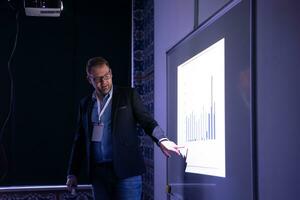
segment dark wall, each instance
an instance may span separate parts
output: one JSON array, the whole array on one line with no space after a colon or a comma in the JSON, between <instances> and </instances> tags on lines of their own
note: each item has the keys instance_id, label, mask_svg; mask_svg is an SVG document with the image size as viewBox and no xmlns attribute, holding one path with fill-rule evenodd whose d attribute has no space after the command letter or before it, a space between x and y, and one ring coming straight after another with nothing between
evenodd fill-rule
<instances>
[{"instance_id":1,"label":"dark wall","mask_svg":"<svg viewBox=\"0 0 300 200\"><path fill-rule=\"evenodd\" d=\"M299 82L300 72L300 62L299 58L300 46L300 28L299 24L300 14L300 2L296 0L289 0L285 1L277 0L268 0L264 1L257 1L257 102L257 114L258 162L259 192L259 199L264 200L277 200L288 199L293 200L300 199L300 175L299 171L300 167L300 136L299 132L300 128L300 86Z\"/></svg>"},{"instance_id":2,"label":"dark wall","mask_svg":"<svg viewBox=\"0 0 300 200\"><path fill-rule=\"evenodd\" d=\"M26 185L49 184L64 184L73 134L78 102L80 98L87 94L91 89L85 78L85 64L88 58L101 55L109 60L113 70L115 84L124 85L131 85L131 1L122 1L117 4L112 1L83 1L70 1L64 1L64 12L61 18L48 18L26 17L18 1L16 5L20 11L20 29L18 43L12 64L13 73L15 82L15 96L14 111L6 129L3 142L9 162L9 170L5 179L0 180L0 185ZM0 119L1 127L8 112L9 104L9 91L10 87L7 68L7 62L13 43L16 30L13 10L8 7L7 2L1 2L0 7L0 89ZM0 169L2 175L5 169Z\"/></svg>"}]
</instances>

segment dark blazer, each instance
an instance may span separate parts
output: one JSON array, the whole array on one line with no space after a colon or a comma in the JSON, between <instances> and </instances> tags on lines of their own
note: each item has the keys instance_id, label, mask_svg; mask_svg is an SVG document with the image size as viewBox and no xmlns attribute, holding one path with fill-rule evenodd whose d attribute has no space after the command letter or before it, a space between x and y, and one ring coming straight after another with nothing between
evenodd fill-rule
<instances>
[{"instance_id":1,"label":"dark blazer","mask_svg":"<svg viewBox=\"0 0 300 200\"><path fill-rule=\"evenodd\" d=\"M157 123L146 110L139 96L135 90L131 88L113 86L112 107L112 127L113 163L115 174L120 178L125 178L142 174L145 170L144 162L140 150L137 130L136 126L138 122L144 130L156 143L161 139L165 137L161 131L157 135L152 135L154 128L158 126ZM93 165L91 157L91 140L92 132L91 113L94 102L91 94L90 96L83 98L80 103L77 125L77 129L75 135L69 165L68 174L78 176L82 164L85 162L87 169L87 175L91 177L92 167Z\"/></svg>"}]
</instances>

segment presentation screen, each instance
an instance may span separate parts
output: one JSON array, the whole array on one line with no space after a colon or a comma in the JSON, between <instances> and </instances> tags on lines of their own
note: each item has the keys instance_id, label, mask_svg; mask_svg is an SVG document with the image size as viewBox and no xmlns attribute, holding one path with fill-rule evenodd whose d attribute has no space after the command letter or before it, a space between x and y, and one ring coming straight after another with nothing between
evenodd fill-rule
<instances>
[{"instance_id":1,"label":"presentation screen","mask_svg":"<svg viewBox=\"0 0 300 200\"><path fill-rule=\"evenodd\" d=\"M187 166L184 172L224 177L226 164L225 159L225 96L224 92L225 88L224 73L225 63L224 56L225 50L224 43L225 39L223 38L177 67L177 79L178 83L177 90L177 143L181 146L185 146L184 155L185 153Z\"/></svg>"},{"instance_id":2,"label":"presentation screen","mask_svg":"<svg viewBox=\"0 0 300 200\"><path fill-rule=\"evenodd\" d=\"M249 1L230 1L218 14L189 34L167 51L167 67L166 71L167 85L166 103L167 119L167 126L166 131L168 138L185 148L180 149L183 157L174 155L167 159L167 185L169 199L186 200L202 199L207 200L222 200L226 199L249 200L253 199L253 163L254 159L252 137L252 119L256 116L252 114L251 77L251 57L249 20Z\"/></svg>"}]
</instances>

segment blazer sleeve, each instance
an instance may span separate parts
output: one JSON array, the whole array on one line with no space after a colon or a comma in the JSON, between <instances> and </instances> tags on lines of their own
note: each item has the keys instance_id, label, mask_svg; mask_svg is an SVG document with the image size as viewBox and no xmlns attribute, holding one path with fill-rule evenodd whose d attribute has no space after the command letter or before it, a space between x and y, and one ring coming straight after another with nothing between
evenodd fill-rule
<instances>
[{"instance_id":1,"label":"blazer sleeve","mask_svg":"<svg viewBox=\"0 0 300 200\"><path fill-rule=\"evenodd\" d=\"M85 140L83 127L82 120L82 111L81 106L79 106L77 119L76 126L76 130L73 142L73 144L70 157L68 169L68 175L73 175L78 176L79 174L82 163L85 153L85 143L84 138Z\"/></svg>"},{"instance_id":2,"label":"blazer sleeve","mask_svg":"<svg viewBox=\"0 0 300 200\"><path fill-rule=\"evenodd\" d=\"M134 115L137 121L141 126L147 135L149 135L158 145L159 140L165 138L166 138L163 131L154 131L155 128L160 126L158 124L156 121L147 110L142 101L141 98L135 89L132 89L132 94L131 92L132 98L131 96L132 102L132 106Z\"/></svg>"}]
</instances>

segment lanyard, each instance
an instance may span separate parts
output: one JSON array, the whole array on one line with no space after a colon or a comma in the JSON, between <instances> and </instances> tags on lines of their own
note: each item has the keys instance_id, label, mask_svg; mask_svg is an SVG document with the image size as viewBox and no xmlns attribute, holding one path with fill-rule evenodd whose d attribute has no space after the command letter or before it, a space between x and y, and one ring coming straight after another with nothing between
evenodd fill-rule
<instances>
[{"instance_id":1,"label":"lanyard","mask_svg":"<svg viewBox=\"0 0 300 200\"><path fill-rule=\"evenodd\" d=\"M100 102L98 98L95 99L97 99L97 103L98 117L99 123L101 120L101 118L105 110L109 104L112 98L112 92L108 94L110 95L105 104L103 108L102 107L102 111L101 109Z\"/></svg>"}]
</instances>

